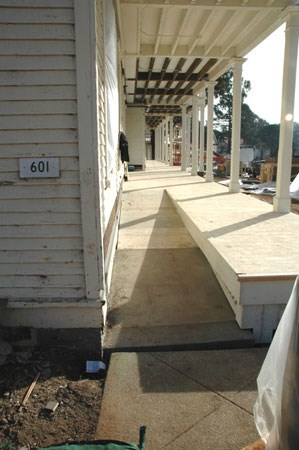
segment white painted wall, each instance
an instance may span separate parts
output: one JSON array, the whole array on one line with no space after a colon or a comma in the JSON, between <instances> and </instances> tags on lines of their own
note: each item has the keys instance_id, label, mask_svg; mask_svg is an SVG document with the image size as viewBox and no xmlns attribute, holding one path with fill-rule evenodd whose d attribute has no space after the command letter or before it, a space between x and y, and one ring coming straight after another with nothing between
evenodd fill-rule
<instances>
[{"instance_id":1,"label":"white painted wall","mask_svg":"<svg viewBox=\"0 0 299 450\"><path fill-rule=\"evenodd\" d=\"M131 108L127 108L126 113L126 134L128 139L129 147L130 164L141 166L144 170L145 164L145 117L144 108L135 107Z\"/></svg>"},{"instance_id":2,"label":"white painted wall","mask_svg":"<svg viewBox=\"0 0 299 450\"><path fill-rule=\"evenodd\" d=\"M82 237L79 172L76 91L74 10L72 0L7 1L0 0L1 13L0 18L1 51L0 60L0 276L0 299L21 298L25 299L40 298L80 298L85 296L85 283L82 253ZM19 179L19 157L59 157L60 163L60 178Z\"/></svg>"},{"instance_id":3,"label":"white painted wall","mask_svg":"<svg viewBox=\"0 0 299 450\"><path fill-rule=\"evenodd\" d=\"M0 70L0 323L8 325L25 325L41 327L100 327L103 319L101 301L107 293L107 280L110 276L116 239L119 211L113 218L113 230L110 234L109 255L104 262L103 240L121 185L121 172L118 162L118 148L116 147L113 168L108 175L107 162L106 109L104 55L104 0L0 0L0 37L1 41ZM61 175L57 178L19 179L19 158L54 157L59 159Z\"/></svg>"}]
</instances>

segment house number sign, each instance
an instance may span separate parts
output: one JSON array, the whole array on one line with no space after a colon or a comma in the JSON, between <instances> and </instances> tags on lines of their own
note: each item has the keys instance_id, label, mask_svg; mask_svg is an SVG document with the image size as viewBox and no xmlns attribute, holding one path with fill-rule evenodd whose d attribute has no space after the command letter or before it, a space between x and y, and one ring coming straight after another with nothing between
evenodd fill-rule
<instances>
[{"instance_id":1,"label":"house number sign","mask_svg":"<svg viewBox=\"0 0 299 450\"><path fill-rule=\"evenodd\" d=\"M19 158L19 178L55 178L60 176L59 158Z\"/></svg>"}]
</instances>

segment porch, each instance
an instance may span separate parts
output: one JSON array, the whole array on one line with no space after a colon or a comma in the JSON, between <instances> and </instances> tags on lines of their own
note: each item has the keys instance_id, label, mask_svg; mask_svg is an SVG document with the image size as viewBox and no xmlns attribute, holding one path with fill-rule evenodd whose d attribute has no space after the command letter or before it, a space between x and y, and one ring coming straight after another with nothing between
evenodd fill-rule
<instances>
[{"instance_id":1,"label":"porch","mask_svg":"<svg viewBox=\"0 0 299 450\"><path fill-rule=\"evenodd\" d=\"M129 183L125 183L118 248L114 269L105 343L105 348L109 351L134 349L142 347L149 349L155 346L177 348L181 345L186 345L190 348L219 348L220 342L227 347L252 345L252 338L248 330L253 330L254 342L270 342L291 291L299 261L299 244L294 238L294 231L299 223L299 217L294 214L284 214L273 212L271 205L241 193L230 193L226 187L214 182L208 183L202 178L156 161L146 161L146 171L130 173ZM159 291L159 284L163 286L164 291Z\"/></svg>"}]
</instances>

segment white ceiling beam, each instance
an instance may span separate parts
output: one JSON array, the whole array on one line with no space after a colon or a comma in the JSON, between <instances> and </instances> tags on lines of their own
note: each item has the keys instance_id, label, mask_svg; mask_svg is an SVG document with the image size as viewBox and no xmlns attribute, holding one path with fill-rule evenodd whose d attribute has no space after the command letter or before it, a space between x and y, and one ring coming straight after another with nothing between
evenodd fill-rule
<instances>
[{"instance_id":1,"label":"white ceiling beam","mask_svg":"<svg viewBox=\"0 0 299 450\"><path fill-rule=\"evenodd\" d=\"M221 20L207 45L205 47L205 53L209 53L214 46L217 41L219 41L223 35L226 31L228 29L232 26L232 23L236 20L237 12L235 11L228 11L226 12L225 12L224 16Z\"/></svg>"},{"instance_id":2,"label":"white ceiling beam","mask_svg":"<svg viewBox=\"0 0 299 450\"><path fill-rule=\"evenodd\" d=\"M161 37L163 31L167 13L167 9L166 8L162 8L160 16L158 31L154 49L154 55L157 55L158 53Z\"/></svg>"},{"instance_id":3,"label":"white ceiling beam","mask_svg":"<svg viewBox=\"0 0 299 450\"><path fill-rule=\"evenodd\" d=\"M197 38L195 38L193 42L188 48L188 55L191 55L194 49L198 44L205 31L208 27L213 17L212 10L207 10L205 11L204 11L202 16L199 21L196 28L197 28L199 34Z\"/></svg>"},{"instance_id":4,"label":"white ceiling beam","mask_svg":"<svg viewBox=\"0 0 299 450\"><path fill-rule=\"evenodd\" d=\"M188 53L188 47L185 45L177 46L175 53L171 54L171 45L160 45L159 50L155 53L155 46L150 44L142 44L139 53L129 52L125 53L124 57L152 57L150 56L159 57L187 57L212 58L230 58L232 55L223 55L222 48L220 47L215 47L207 54L203 46L199 46L195 48L191 54Z\"/></svg>"},{"instance_id":5,"label":"white ceiling beam","mask_svg":"<svg viewBox=\"0 0 299 450\"><path fill-rule=\"evenodd\" d=\"M284 22L283 18L270 13L251 30L250 34L253 38L248 40L248 37L244 37L244 39L238 43L237 48L237 56L244 56L248 53L265 39L274 31Z\"/></svg>"},{"instance_id":6,"label":"white ceiling beam","mask_svg":"<svg viewBox=\"0 0 299 450\"><path fill-rule=\"evenodd\" d=\"M275 2L270 0L250 0L250 2L247 0L226 0L225 3L217 3L217 0L200 0L200 4L197 4L196 0L195 1L185 0L151 0L149 6L160 6L173 8L174 7L191 7L208 9L215 9L215 7L222 9L235 9L237 8L242 9L246 8L251 9L261 9L265 8L282 9L292 5L292 0L275 0ZM140 0L120 0L121 5L126 5L133 4L138 5L140 4Z\"/></svg>"},{"instance_id":7,"label":"white ceiling beam","mask_svg":"<svg viewBox=\"0 0 299 450\"><path fill-rule=\"evenodd\" d=\"M171 55L173 55L174 54L179 43L184 29L191 14L192 9L186 9L182 14L180 21L179 29L177 35L173 44L172 43L171 51Z\"/></svg>"},{"instance_id":8,"label":"white ceiling beam","mask_svg":"<svg viewBox=\"0 0 299 450\"><path fill-rule=\"evenodd\" d=\"M239 22L238 26L235 30L233 40L231 37L225 42L224 42L222 47L223 55L227 54L231 48L234 48L239 41L242 36L245 36L248 32L250 33L254 23L258 22L259 20L263 20L265 16L269 13L267 12L258 13L251 11L245 15L243 19Z\"/></svg>"}]
</instances>

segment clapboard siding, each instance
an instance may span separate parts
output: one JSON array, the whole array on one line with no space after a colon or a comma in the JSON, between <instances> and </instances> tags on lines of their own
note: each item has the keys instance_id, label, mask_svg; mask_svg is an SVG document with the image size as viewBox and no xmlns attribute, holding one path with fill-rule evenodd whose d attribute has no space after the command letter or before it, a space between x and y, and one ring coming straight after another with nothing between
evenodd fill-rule
<instances>
[{"instance_id":1,"label":"clapboard siding","mask_svg":"<svg viewBox=\"0 0 299 450\"><path fill-rule=\"evenodd\" d=\"M73 0L0 0L0 7L8 7L31 8L29 9L36 8L73 8Z\"/></svg>"},{"instance_id":2,"label":"clapboard siding","mask_svg":"<svg viewBox=\"0 0 299 450\"><path fill-rule=\"evenodd\" d=\"M29 250L13 251L2 250L0 253L0 264L6 263L4 265L17 263L18 264L22 263L22 267L24 267L29 264L40 264L41 261L49 263L49 267L51 267L51 263L57 264L62 264L66 266L72 263L82 263L82 251L78 250L74 250L62 251L59 252L55 251L46 251L44 250L40 252L36 251ZM42 264L41 267L45 267ZM23 264L24 262L27 264Z\"/></svg>"},{"instance_id":3,"label":"clapboard siding","mask_svg":"<svg viewBox=\"0 0 299 450\"><path fill-rule=\"evenodd\" d=\"M30 40L28 39L34 40L49 39L58 41L57 44L62 40L74 39L74 29L73 25L63 24L56 24L55 26L47 24L42 25L30 24L26 25L22 24L0 24L0 32L1 40L8 39L16 39L23 40L21 39ZM17 9L16 12L17 15Z\"/></svg>"},{"instance_id":4,"label":"clapboard siding","mask_svg":"<svg viewBox=\"0 0 299 450\"><path fill-rule=\"evenodd\" d=\"M55 115L43 115L39 116L35 115L21 115L14 117L13 121L11 120L11 116L0 116L0 130L7 130L16 129L20 130L53 129L68 128L77 130L77 117L74 115L61 115L57 114Z\"/></svg>"},{"instance_id":5,"label":"clapboard siding","mask_svg":"<svg viewBox=\"0 0 299 450\"><path fill-rule=\"evenodd\" d=\"M16 239L12 240L3 238L4 239L0 239L0 248L3 250L39 250L78 250L82 248L82 239L74 237L75 238L57 238L38 238Z\"/></svg>"},{"instance_id":6,"label":"clapboard siding","mask_svg":"<svg viewBox=\"0 0 299 450\"><path fill-rule=\"evenodd\" d=\"M19 71L12 72L8 71L4 72L0 72L0 86L35 86L37 83L49 86L52 85L58 85L62 86L69 85L76 85L76 79L74 71L54 71L50 70L44 71L27 71L17 72Z\"/></svg>"},{"instance_id":7,"label":"clapboard siding","mask_svg":"<svg viewBox=\"0 0 299 450\"><path fill-rule=\"evenodd\" d=\"M40 100L60 100L65 99L67 100L76 99L76 90L74 86L43 86L37 85L39 86L0 86L0 98L5 101L6 100L25 100L29 101Z\"/></svg>"},{"instance_id":8,"label":"clapboard siding","mask_svg":"<svg viewBox=\"0 0 299 450\"><path fill-rule=\"evenodd\" d=\"M35 143L34 145L30 144L22 144L22 146L15 144L6 145L0 144L0 158L27 157L32 154L36 156L40 155L44 157L53 156L57 156L57 152L59 149L59 154L61 158L61 164L64 157L71 157L77 154L77 145L75 148L73 143L59 143L59 145L52 143ZM64 165L65 170L73 170L68 168L67 160ZM76 161L77 155L72 159ZM78 170L78 164L75 168L75 170ZM1 164L0 166L0 173L1 171Z\"/></svg>"},{"instance_id":9,"label":"clapboard siding","mask_svg":"<svg viewBox=\"0 0 299 450\"><path fill-rule=\"evenodd\" d=\"M46 301L53 298L66 299L66 298L70 300L75 299L84 299L85 295L85 289L79 286L75 287L68 286L67 288L61 287L46 287L45 286L38 288L34 288L26 287L26 289L22 287L18 288L13 287L5 288L0 288L0 293L1 297L10 300L18 299L22 300L43 299ZM68 278L64 277L66 281L66 283Z\"/></svg>"},{"instance_id":10,"label":"clapboard siding","mask_svg":"<svg viewBox=\"0 0 299 450\"><path fill-rule=\"evenodd\" d=\"M80 207L80 203L79 199L68 199L67 201L64 199L44 199L41 201L37 199L31 199L30 201L17 199L3 200L0 199L0 209L1 213L17 212L24 213L29 213L27 212L36 213L50 212L59 213L76 213L81 211ZM1 235L1 227L0 229L0 237Z\"/></svg>"},{"instance_id":11,"label":"clapboard siding","mask_svg":"<svg viewBox=\"0 0 299 450\"><path fill-rule=\"evenodd\" d=\"M21 215L18 213L6 213L2 220L2 226L12 225L11 226L15 225L19 226L26 225L34 226L41 225L65 225L72 226L81 224L81 218L80 214L76 213L66 213L62 214L56 213L39 213L38 215L31 213L25 213Z\"/></svg>"},{"instance_id":12,"label":"clapboard siding","mask_svg":"<svg viewBox=\"0 0 299 450\"><path fill-rule=\"evenodd\" d=\"M58 23L56 24L74 23L74 12L72 8L66 9L53 9L48 8L38 9L19 8L17 15L15 12L15 8L7 8L1 7L0 11L1 17L1 22L3 23L16 24L14 23L29 24L49 24Z\"/></svg>"},{"instance_id":13,"label":"clapboard siding","mask_svg":"<svg viewBox=\"0 0 299 450\"><path fill-rule=\"evenodd\" d=\"M74 10L73 0L0 0L0 283L0 298L18 299L51 298L80 298L85 296L85 286L82 250L83 246L80 195L80 179L78 153L78 140ZM19 157L58 157L60 161L60 178L45 178L19 179Z\"/></svg>"},{"instance_id":14,"label":"clapboard siding","mask_svg":"<svg viewBox=\"0 0 299 450\"><path fill-rule=\"evenodd\" d=\"M19 40L10 40L6 40L5 45L1 45L0 50L0 55L24 55L28 56L33 55L75 55L75 44L73 40L64 40L59 42L59 46L57 45L57 41L53 40L38 41L28 40L22 40L22 45L20 45Z\"/></svg>"},{"instance_id":15,"label":"clapboard siding","mask_svg":"<svg viewBox=\"0 0 299 450\"><path fill-rule=\"evenodd\" d=\"M11 273L17 273L21 276L37 276L44 275L42 276L53 275L57 275L58 272L61 275L81 275L83 267L82 268L82 263L72 263L68 264L60 263L56 263L48 264L47 267L40 266L40 264L34 263L28 263L25 265L20 266L18 263L13 263L7 264L2 269L1 276L11 276Z\"/></svg>"},{"instance_id":16,"label":"clapboard siding","mask_svg":"<svg viewBox=\"0 0 299 450\"><path fill-rule=\"evenodd\" d=\"M47 100L30 102L17 100L18 101L0 101L0 115L7 115L30 114L76 114L77 110L76 105L76 101L71 100L57 101Z\"/></svg>"},{"instance_id":17,"label":"clapboard siding","mask_svg":"<svg viewBox=\"0 0 299 450\"><path fill-rule=\"evenodd\" d=\"M65 171L61 173L60 178L50 178L46 180L45 179L37 178L28 179L24 178L20 179L18 175L14 172L6 173L0 173L0 186L18 185L19 186L36 186L40 185L42 186L46 184L50 186L55 184L56 186L61 185L65 186L68 185L79 185L79 180L77 171ZM0 163L1 165L1 158Z\"/></svg>"}]
</instances>

